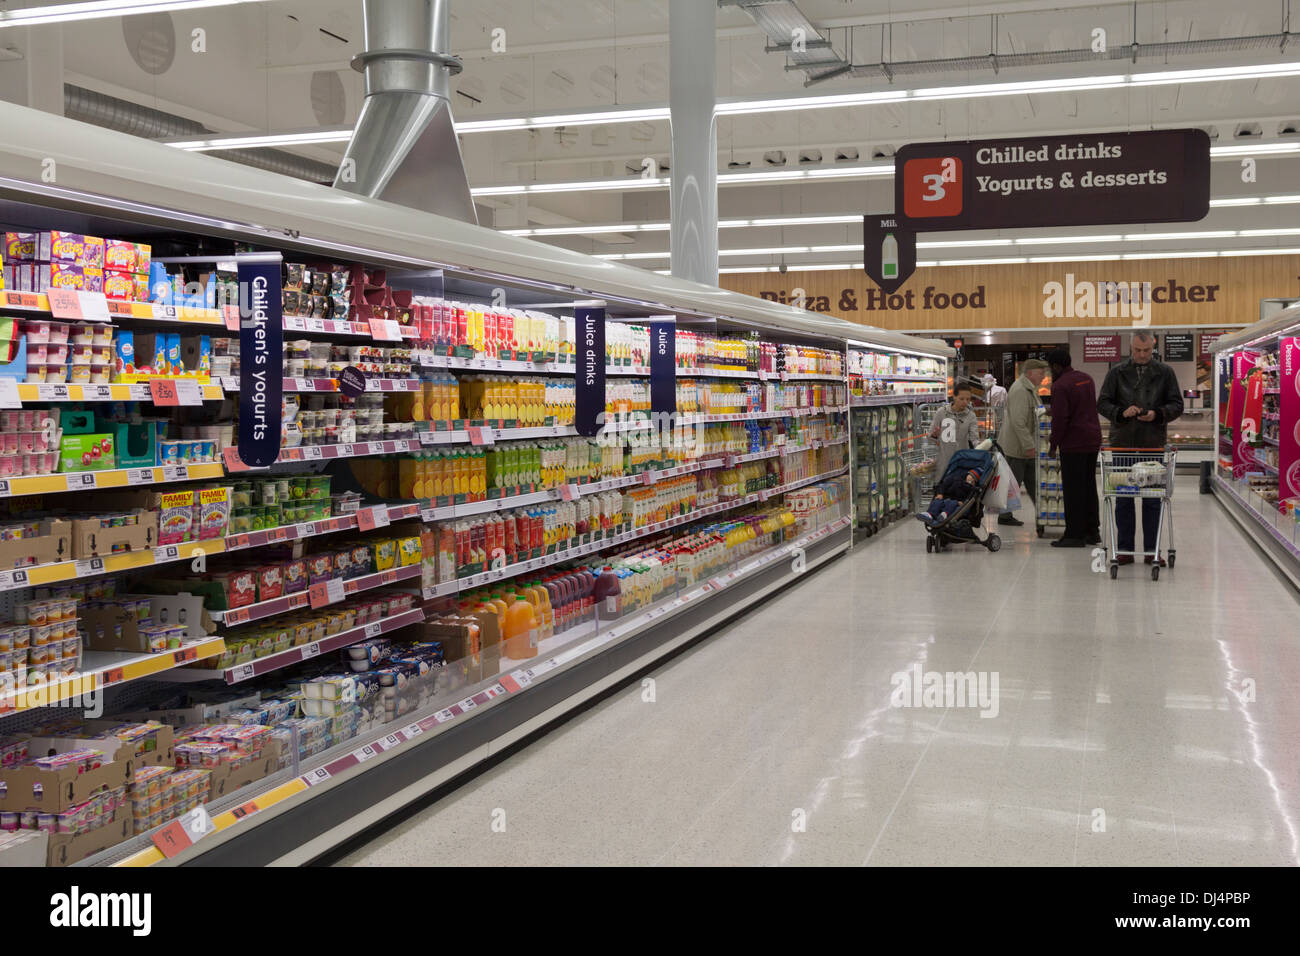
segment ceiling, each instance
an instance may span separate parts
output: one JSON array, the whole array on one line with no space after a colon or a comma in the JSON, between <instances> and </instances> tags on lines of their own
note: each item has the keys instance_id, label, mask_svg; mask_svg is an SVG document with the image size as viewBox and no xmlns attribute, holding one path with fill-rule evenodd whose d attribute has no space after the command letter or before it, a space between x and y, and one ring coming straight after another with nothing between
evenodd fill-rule
<instances>
[{"instance_id":1,"label":"ceiling","mask_svg":"<svg viewBox=\"0 0 1300 956\"><path fill-rule=\"evenodd\" d=\"M1117 89L989 96L720 116L717 124L721 173L828 170L888 164L893 151L909 141L1194 126L1210 131L1216 146L1258 146L1256 182L1243 183L1240 155L1214 162L1212 194L1218 200L1296 197L1298 201L1216 206L1203 222L1175 226L962 234L981 245L932 247L954 235L923 236L918 258L932 262L987 257L1300 248L1300 234L1239 235L1300 226L1300 76ZM942 87L1300 61L1300 0L1289 22L1286 0L1197 0L1104 4L1052 0L984 3L948 0L794 0L851 72L813 85L783 54L764 51L769 41L750 16L730 2L718 11L717 90L720 101ZM59 80L191 120L218 132L277 132L349 127L355 120L363 93L361 77L347 65L362 43L361 0L274 0L261 3L0 32L0 97L57 109ZM452 0L452 46L466 67L453 81L453 109L457 123L563 112L666 106L668 99L668 0ZM654 119L462 134L462 149L473 188L622 179L614 189L478 197L480 221L504 230L645 224L648 228L538 238L596 255L632 256L630 264L668 269L668 188L641 188L645 159L662 172L671 153L669 122ZM723 185L718 213L723 221L855 215L892 209L892 178L857 174L821 181ZM720 231L723 269L860 263L861 225L835 222L726 227ZM286 148L301 158L337 166L345 143ZM1070 51L1089 50L1098 27L1106 31L1107 54L1082 60ZM1143 234L1170 238L1088 242L1090 236ZM1261 150L1276 144L1295 145L1296 153L1270 156ZM1047 245L1016 243L1025 238L1065 238ZM0 8L32 6L36 0L8 0Z\"/></svg>"}]
</instances>

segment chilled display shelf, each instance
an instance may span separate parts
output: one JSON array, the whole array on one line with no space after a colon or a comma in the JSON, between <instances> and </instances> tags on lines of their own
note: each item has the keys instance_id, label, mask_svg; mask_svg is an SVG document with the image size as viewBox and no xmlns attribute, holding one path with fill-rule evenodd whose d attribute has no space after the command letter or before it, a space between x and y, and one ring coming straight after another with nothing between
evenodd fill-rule
<instances>
[{"instance_id":1,"label":"chilled display shelf","mask_svg":"<svg viewBox=\"0 0 1300 956\"><path fill-rule=\"evenodd\" d=\"M731 571L717 575L672 598L635 613L588 638L564 632L573 639L548 657L500 675L495 681L429 714L413 713L406 724L394 723L371 733L372 739L353 740L351 749L300 775L212 816L217 833L236 839L230 828L250 829L263 820L258 815L322 786L363 771L364 764L378 762L463 717L521 693L569 663L634 636L695 605L848 528L849 518L839 518L819 529L756 556ZM107 864L126 867L146 867L164 862L166 858L155 846L149 846L116 860L103 860Z\"/></svg>"},{"instance_id":2,"label":"chilled display shelf","mask_svg":"<svg viewBox=\"0 0 1300 956\"><path fill-rule=\"evenodd\" d=\"M427 523L518 507L524 507L549 501L569 500L635 485L651 485L661 480L681 475L728 467L748 462L799 453L845 443L846 437L823 442L817 440L807 445L785 446L747 454L728 454L718 457L718 453L700 461L663 469L652 469L635 474L582 483L574 483L527 493L458 504L424 508L420 513L422 520Z\"/></svg>"},{"instance_id":3,"label":"chilled display shelf","mask_svg":"<svg viewBox=\"0 0 1300 956\"><path fill-rule=\"evenodd\" d=\"M240 663L219 672L227 684L234 684L346 647L364 640L375 638L423 621L425 617L423 610L418 608L395 616L349 629L305 645L297 646L244 663Z\"/></svg>"},{"instance_id":4,"label":"chilled display shelf","mask_svg":"<svg viewBox=\"0 0 1300 956\"><path fill-rule=\"evenodd\" d=\"M867 381L906 381L929 382L937 384L944 384L947 380L941 376L933 375L889 374L876 374L865 374L861 377Z\"/></svg>"},{"instance_id":5,"label":"chilled display shelf","mask_svg":"<svg viewBox=\"0 0 1300 956\"><path fill-rule=\"evenodd\" d=\"M225 651L224 640L218 637L207 637L175 650L148 654L84 651L81 670L73 677L51 682L39 688L28 688L0 695L0 716L57 704L102 688L153 676L194 662L218 656Z\"/></svg>"},{"instance_id":6,"label":"chilled display shelf","mask_svg":"<svg viewBox=\"0 0 1300 956\"><path fill-rule=\"evenodd\" d=\"M423 589L422 594L426 600L450 595L469 589L591 554L676 527L683 524L749 504L765 502L771 498L806 485L829 479L847 471L845 466L822 474L694 510L686 514L640 528L618 532L589 542L501 568L483 572Z\"/></svg>"},{"instance_id":7,"label":"chilled display shelf","mask_svg":"<svg viewBox=\"0 0 1300 956\"><path fill-rule=\"evenodd\" d=\"M310 589L231 610L209 612L212 618L228 628L295 610L323 607L341 602L351 595L396 583L417 578L421 575L421 565L415 564L373 573L348 580L336 579L321 583L325 587L324 591L317 590L321 585L313 585Z\"/></svg>"},{"instance_id":8,"label":"chilled display shelf","mask_svg":"<svg viewBox=\"0 0 1300 956\"><path fill-rule=\"evenodd\" d=\"M0 571L0 592L33 586L43 586L93 576L130 571L241 550L355 529L358 525L357 515L341 515L335 517L213 539L193 541L141 550L46 564L18 570ZM419 505L387 505L388 520L393 521L419 517Z\"/></svg>"},{"instance_id":9,"label":"chilled display shelf","mask_svg":"<svg viewBox=\"0 0 1300 956\"><path fill-rule=\"evenodd\" d=\"M535 361L478 356L471 358L433 354L427 351L417 350L413 356L422 367L452 370L510 372L528 374L575 375L575 363L570 359L543 359ZM675 378L723 378L753 380L775 380L790 381L823 380L843 382L843 374L735 370L725 369L675 367ZM645 365L606 364L606 376L650 377L651 368Z\"/></svg>"},{"instance_id":10,"label":"chilled display shelf","mask_svg":"<svg viewBox=\"0 0 1300 956\"><path fill-rule=\"evenodd\" d=\"M282 319L282 326L285 331L372 337L372 330L367 322L354 322L342 320L332 320L289 316Z\"/></svg>"},{"instance_id":11,"label":"chilled display shelf","mask_svg":"<svg viewBox=\"0 0 1300 956\"><path fill-rule=\"evenodd\" d=\"M49 314L58 319L93 321L110 321L115 318L207 325L227 325L222 310L171 306L153 303L110 301L102 293L80 292L81 315L54 314L47 294L7 291L0 294L0 308L24 312Z\"/></svg>"},{"instance_id":12,"label":"chilled display shelf","mask_svg":"<svg viewBox=\"0 0 1300 956\"><path fill-rule=\"evenodd\" d=\"M336 459L402 453L416 450L422 442L415 438L327 445L299 446L283 449L275 464L306 463ZM228 448L225 452L227 471L233 473L259 469L252 469L239 461L236 449Z\"/></svg>"},{"instance_id":13,"label":"chilled display shelf","mask_svg":"<svg viewBox=\"0 0 1300 956\"><path fill-rule=\"evenodd\" d=\"M18 383L17 388L20 401L24 403L67 402L92 402L153 401L149 384L72 384L50 383ZM192 383L199 387L202 401L217 401L224 397L221 384L201 384L192 379L174 379L176 383Z\"/></svg>"},{"instance_id":14,"label":"chilled display shelf","mask_svg":"<svg viewBox=\"0 0 1300 956\"><path fill-rule=\"evenodd\" d=\"M282 391L288 393L302 393L313 392L334 393L340 391L338 379L329 378L317 378L285 377L282 384ZM423 384L419 378L411 379L367 379L365 392L419 392ZM221 387L227 392L238 392L240 388L239 378L235 377L221 377Z\"/></svg>"},{"instance_id":15,"label":"chilled display shelf","mask_svg":"<svg viewBox=\"0 0 1300 956\"><path fill-rule=\"evenodd\" d=\"M851 407L875 407L895 404L933 402L946 399L946 393L942 391L921 393L885 395L855 396L851 398Z\"/></svg>"},{"instance_id":16,"label":"chilled display shelf","mask_svg":"<svg viewBox=\"0 0 1300 956\"><path fill-rule=\"evenodd\" d=\"M124 469L61 473L0 479L0 498L74 491L86 491L184 481L214 479L224 477L224 467L217 462L188 465L147 466Z\"/></svg>"},{"instance_id":17,"label":"chilled display shelf","mask_svg":"<svg viewBox=\"0 0 1300 956\"><path fill-rule=\"evenodd\" d=\"M1275 524L1269 520L1270 515L1265 515L1240 493L1234 483L1226 479L1221 475L1215 475L1214 480L1216 488L1229 496L1239 508L1255 520L1251 524L1264 530L1270 540L1274 541L1288 552L1292 558L1300 562L1300 546L1295 538L1300 536L1300 528L1290 516L1285 520L1297 529L1293 533L1296 537L1289 537ZM1282 568L1294 578L1296 573L1294 568L1288 569ZM1278 511L1276 517L1284 517Z\"/></svg>"}]
</instances>

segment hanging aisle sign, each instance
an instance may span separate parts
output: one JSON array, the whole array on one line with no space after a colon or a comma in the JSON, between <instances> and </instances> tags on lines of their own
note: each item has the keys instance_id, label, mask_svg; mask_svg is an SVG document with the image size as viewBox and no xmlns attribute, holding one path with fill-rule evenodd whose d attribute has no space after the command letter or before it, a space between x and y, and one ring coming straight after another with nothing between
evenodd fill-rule
<instances>
[{"instance_id":1,"label":"hanging aisle sign","mask_svg":"<svg viewBox=\"0 0 1300 956\"><path fill-rule=\"evenodd\" d=\"M238 443L238 455L244 464L251 467L265 467L275 462L279 454L281 438L283 355L282 300L281 264L277 261L238 262L241 293L240 338L240 397Z\"/></svg>"},{"instance_id":2,"label":"hanging aisle sign","mask_svg":"<svg viewBox=\"0 0 1300 956\"><path fill-rule=\"evenodd\" d=\"M1210 140L1203 130L1187 129L915 144L900 147L895 156L895 211L917 232L953 230L1196 221L1208 215L1210 194Z\"/></svg>"},{"instance_id":3,"label":"hanging aisle sign","mask_svg":"<svg viewBox=\"0 0 1300 956\"><path fill-rule=\"evenodd\" d=\"M671 316L654 316L650 322L650 369L651 411L654 416L676 416L675 318ZM673 421L669 418L660 420Z\"/></svg>"},{"instance_id":4,"label":"hanging aisle sign","mask_svg":"<svg viewBox=\"0 0 1300 956\"><path fill-rule=\"evenodd\" d=\"M587 437L595 437L603 420L606 404L605 310L603 306L580 306L575 309L575 328L577 343L577 360L575 391L575 426L578 434Z\"/></svg>"},{"instance_id":5,"label":"hanging aisle sign","mask_svg":"<svg viewBox=\"0 0 1300 956\"><path fill-rule=\"evenodd\" d=\"M868 215L864 219L864 270L869 278L887 294L892 294L910 278L916 267L916 239L915 232L894 215Z\"/></svg>"}]
</instances>

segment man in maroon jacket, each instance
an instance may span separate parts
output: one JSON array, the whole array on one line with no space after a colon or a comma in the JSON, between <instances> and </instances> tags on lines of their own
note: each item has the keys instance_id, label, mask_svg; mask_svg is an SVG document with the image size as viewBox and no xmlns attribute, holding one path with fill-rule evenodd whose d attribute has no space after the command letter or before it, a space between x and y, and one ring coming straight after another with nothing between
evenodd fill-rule
<instances>
[{"instance_id":1,"label":"man in maroon jacket","mask_svg":"<svg viewBox=\"0 0 1300 956\"><path fill-rule=\"evenodd\" d=\"M1096 473L1101 434L1094 381L1088 374L1073 370L1070 352L1064 348L1056 348L1047 355L1052 375L1052 422L1050 449L1052 454L1060 453L1066 525L1064 537L1051 543L1055 547L1082 547L1101 543Z\"/></svg>"}]
</instances>

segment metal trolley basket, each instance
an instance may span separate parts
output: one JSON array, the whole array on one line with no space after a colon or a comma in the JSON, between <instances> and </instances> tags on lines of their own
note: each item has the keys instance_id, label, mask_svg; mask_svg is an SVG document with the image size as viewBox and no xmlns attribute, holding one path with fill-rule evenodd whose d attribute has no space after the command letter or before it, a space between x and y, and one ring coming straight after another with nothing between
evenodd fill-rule
<instances>
[{"instance_id":1,"label":"metal trolley basket","mask_svg":"<svg viewBox=\"0 0 1300 956\"><path fill-rule=\"evenodd\" d=\"M1161 507L1155 542L1143 542L1144 547L1158 559L1161 555L1163 545L1167 545L1167 566L1172 569L1175 563L1176 552L1173 546L1172 498L1175 481L1176 449L1167 447L1163 449L1102 449L1099 454L1107 535L1107 551L1111 578L1116 579L1118 572L1118 558L1124 556L1137 557L1137 551L1118 551L1115 507L1117 499L1126 498L1134 501L1135 522L1141 522L1136 499L1159 499ZM1151 566L1152 581L1158 580L1160 565L1157 559Z\"/></svg>"}]
</instances>

